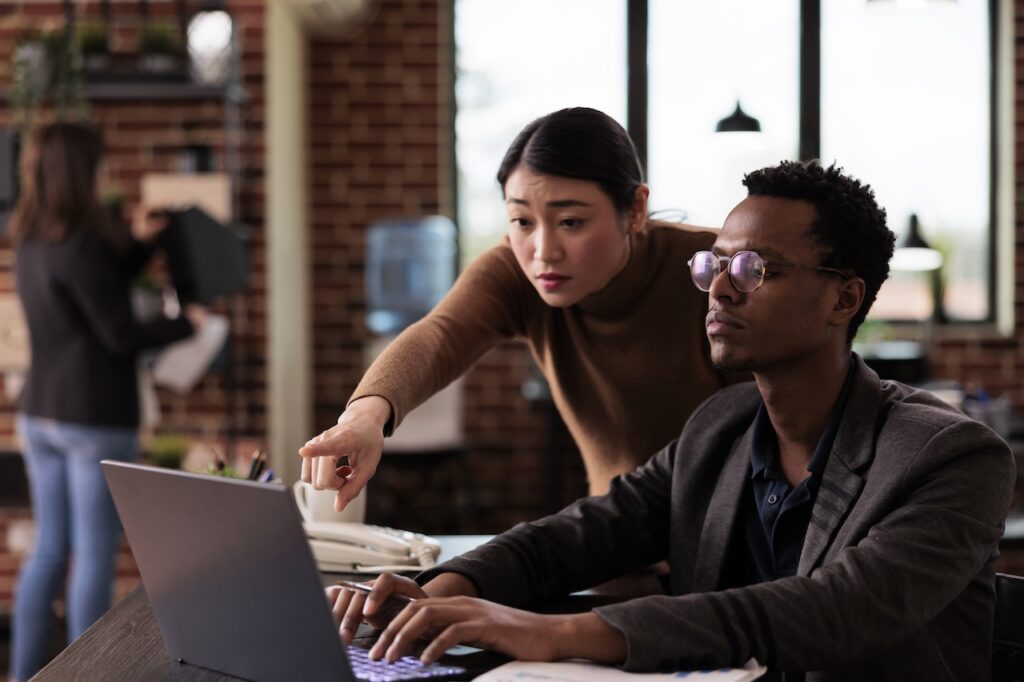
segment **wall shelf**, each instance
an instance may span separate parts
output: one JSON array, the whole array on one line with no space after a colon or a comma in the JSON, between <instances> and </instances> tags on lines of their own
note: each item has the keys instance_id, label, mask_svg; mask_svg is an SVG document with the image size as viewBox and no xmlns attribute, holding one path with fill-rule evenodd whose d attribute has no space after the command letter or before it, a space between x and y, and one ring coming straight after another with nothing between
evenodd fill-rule
<instances>
[{"instance_id":1,"label":"wall shelf","mask_svg":"<svg viewBox=\"0 0 1024 682\"><path fill-rule=\"evenodd\" d=\"M223 100L228 90L224 85L201 85L189 82L156 81L87 83L82 86L82 92L85 98L90 101L147 100ZM6 104L9 100L10 87L1 87L0 92L0 103Z\"/></svg>"}]
</instances>

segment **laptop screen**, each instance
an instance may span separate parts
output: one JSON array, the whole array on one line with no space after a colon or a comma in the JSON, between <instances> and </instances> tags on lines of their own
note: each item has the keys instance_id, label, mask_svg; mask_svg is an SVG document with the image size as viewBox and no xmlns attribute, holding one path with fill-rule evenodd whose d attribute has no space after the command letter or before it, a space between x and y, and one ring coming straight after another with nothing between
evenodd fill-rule
<instances>
[{"instance_id":1,"label":"laptop screen","mask_svg":"<svg viewBox=\"0 0 1024 682\"><path fill-rule=\"evenodd\" d=\"M279 485L221 478L130 464L104 461L103 468L164 640L174 659L252 680L353 680L290 490Z\"/></svg>"}]
</instances>

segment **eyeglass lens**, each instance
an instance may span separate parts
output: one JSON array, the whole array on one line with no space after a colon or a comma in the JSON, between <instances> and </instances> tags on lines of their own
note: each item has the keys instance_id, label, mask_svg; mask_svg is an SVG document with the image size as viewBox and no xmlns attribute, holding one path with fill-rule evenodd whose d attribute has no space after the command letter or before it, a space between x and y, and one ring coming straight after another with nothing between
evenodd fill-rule
<instances>
[{"instance_id":1,"label":"eyeglass lens","mask_svg":"<svg viewBox=\"0 0 1024 682\"><path fill-rule=\"evenodd\" d=\"M715 277L719 274L722 260L727 260L729 276L736 289L747 294L757 289L763 281L764 273L764 262L760 255L752 251L741 251L728 258L718 256L711 252L703 251L695 254L691 262L691 276L696 286L703 291L708 291Z\"/></svg>"}]
</instances>

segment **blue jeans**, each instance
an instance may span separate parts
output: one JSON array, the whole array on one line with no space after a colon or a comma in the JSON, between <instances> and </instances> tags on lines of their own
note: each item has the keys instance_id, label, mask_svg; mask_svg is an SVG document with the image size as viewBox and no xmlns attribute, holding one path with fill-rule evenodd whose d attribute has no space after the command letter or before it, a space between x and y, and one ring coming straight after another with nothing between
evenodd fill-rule
<instances>
[{"instance_id":1,"label":"blue jeans","mask_svg":"<svg viewBox=\"0 0 1024 682\"><path fill-rule=\"evenodd\" d=\"M30 488L36 535L34 550L24 564L15 592L11 660L11 675L18 680L27 680L45 663L48 652L52 622L52 603L62 587L70 555L74 558L68 581L66 603L69 643L78 637L110 607L116 558L121 532L121 525L99 463L103 458L129 461L138 459L138 442L136 429L86 426L37 418L19 414L17 420Z\"/></svg>"}]
</instances>

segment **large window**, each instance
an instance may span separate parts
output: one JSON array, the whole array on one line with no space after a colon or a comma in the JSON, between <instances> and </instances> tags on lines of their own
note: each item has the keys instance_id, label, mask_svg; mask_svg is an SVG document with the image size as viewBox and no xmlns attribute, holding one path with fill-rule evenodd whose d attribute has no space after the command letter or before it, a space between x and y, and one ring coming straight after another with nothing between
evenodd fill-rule
<instances>
[{"instance_id":1,"label":"large window","mask_svg":"<svg viewBox=\"0 0 1024 682\"><path fill-rule=\"evenodd\" d=\"M821 158L838 162L856 176L869 180L880 203L886 208L890 227L902 236L912 214L917 214L922 237L943 253L941 314L956 320L982 320L989 316L990 187L990 121L991 113L989 3L983 0L926 3L911 11L894 2L855 0L825 0L822 5L821 112ZM894 272L872 313L872 317L918 319L933 313L932 278L924 274Z\"/></svg>"},{"instance_id":2,"label":"large window","mask_svg":"<svg viewBox=\"0 0 1024 682\"><path fill-rule=\"evenodd\" d=\"M625 125L626 97L626 0L518 0L509 3L492 0L457 0L455 6L456 64L456 147L460 242L463 264L496 243L506 231L507 217L495 176L504 152L521 128L537 117L564 107L588 106L604 111Z\"/></svg>"},{"instance_id":3,"label":"large window","mask_svg":"<svg viewBox=\"0 0 1024 682\"><path fill-rule=\"evenodd\" d=\"M896 272L881 293L872 317L890 319L919 319L935 313L950 321L991 321L995 318L993 262L995 194L993 127L993 10L1007 0L920 0L912 10L906 0L820 0L820 23L800 14L806 0L584 0L555 0L496 3L490 0L456 0L457 84L456 149L464 262L504 231L504 213L493 177L502 153L518 129L535 116L563 106L590 105L624 121L628 76L646 78L646 101L647 120L630 122L633 133L645 141L652 210L667 211L694 224L718 226L745 192L740 183L743 172L812 150L826 163L835 162L872 185L899 238L906 232L912 214L918 216L921 234L946 257L939 278ZM760 133L714 133L717 122L732 113L738 103L760 123ZM647 60L634 60L632 74L627 70L627 21L643 15L647 15L646 32L628 32L645 42ZM820 41L820 52L805 48Z\"/></svg>"},{"instance_id":4,"label":"large window","mask_svg":"<svg viewBox=\"0 0 1024 682\"><path fill-rule=\"evenodd\" d=\"M743 172L797 156L798 131L798 58L799 4L797 0L718 0L711 2L668 0L649 0L649 87L648 178L651 189L651 209L671 211L693 224L720 227L730 209L746 195L741 183ZM716 133L716 123L733 112L737 103L760 123L761 133Z\"/></svg>"}]
</instances>

